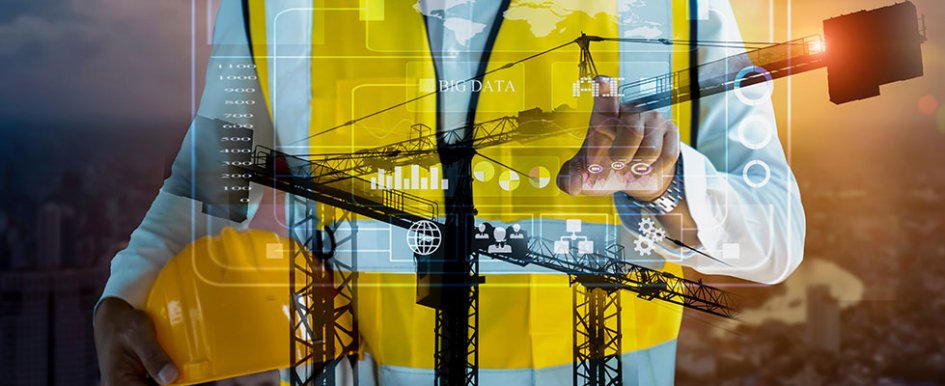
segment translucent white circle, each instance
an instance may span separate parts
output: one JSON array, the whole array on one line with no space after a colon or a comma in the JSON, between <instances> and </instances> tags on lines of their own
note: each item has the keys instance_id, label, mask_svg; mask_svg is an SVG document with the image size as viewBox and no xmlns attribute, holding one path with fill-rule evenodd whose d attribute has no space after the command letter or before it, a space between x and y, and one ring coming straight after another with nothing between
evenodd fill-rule
<instances>
[{"instance_id":1,"label":"translucent white circle","mask_svg":"<svg viewBox=\"0 0 945 386\"><path fill-rule=\"evenodd\" d=\"M751 187L758 189L763 187L769 183L771 178L771 171L769 165L763 161L759 160L753 160L746 165L743 170L743 178L746 183ZM756 181L752 179L749 175L750 169L756 166L758 166L762 168L764 172L764 178L760 181Z\"/></svg>"},{"instance_id":2,"label":"translucent white circle","mask_svg":"<svg viewBox=\"0 0 945 386\"><path fill-rule=\"evenodd\" d=\"M587 168L589 172L593 174L597 174L602 173L604 169L602 165L596 164L592 164L587 167Z\"/></svg>"},{"instance_id":3,"label":"translucent white circle","mask_svg":"<svg viewBox=\"0 0 945 386\"><path fill-rule=\"evenodd\" d=\"M652 166L645 163L639 162L641 163L636 163L631 166L631 172L636 175L641 176L650 174L653 170Z\"/></svg>"},{"instance_id":4,"label":"translucent white circle","mask_svg":"<svg viewBox=\"0 0 945 386\"><path fill-rule=\"evenodd\" d=\"M770 73L763 68L756 66L748 66L741 70L737 75L735 79L734 91L737 98L743 103L750 106L757 106L769 101L774 89L773 79ZM764 91L760 96L754 97L747 96L741 84L745 77L751 73L761 74L766 79ZM760 86L760 84L756 84L752 86Z\"/></svg>"},{"instance_id":5,"label":"translucent white circle","mask_svg":"<svg viewBox=\"0 0 945 386\"><path fill-rule=\"evenodd\" d=\"M618 170L618 171L623 169L626 167L626 163L618 161L616 161L611 164L611 168L614 170Z\"/></svg>"},{"instance_id":6,"label":"translucent white circle","mask_svg":"<svg viewBox=\"0 0 945 386\"><path fill-rule=\"evenodd\" d=\"M738 138L742 145L750 149L757 150L762 149L768 145L773 138L773 129L769 122L765 117L755 114L757 115L752 115L742 121L737 130ZM746 134L746 131L752 127L760 128L752 131L761 131L762 139L759 141L753 141L749 139L752 135Z\"/></svg>"}]
</instances>

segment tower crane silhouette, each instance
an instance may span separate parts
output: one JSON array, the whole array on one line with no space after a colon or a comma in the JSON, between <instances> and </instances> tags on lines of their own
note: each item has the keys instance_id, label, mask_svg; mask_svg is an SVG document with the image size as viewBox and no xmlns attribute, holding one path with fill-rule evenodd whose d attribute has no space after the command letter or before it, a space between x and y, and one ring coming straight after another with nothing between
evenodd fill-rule
<instances>
[{"instance_id":1,"label":"tower crane silhouette","mask_svg":"<svg viewBox=\"0 0 945 386\"><path fill-rule=\"evenodd\" d=\"M242 172L244 184L255 183L286 192L303 211L290 211L289 232L299 243L291 248L290 293L290 333L291 381L292 385L333 384L335 368L342 358L356 358L360 345L354 314L358 274L356 261L344 262L334 257L334 233L345 221L356 231L355 215L369 218L407 229L421 221L429 222L442 234L455 233L472 235L471 219L444 215L438 203L393 188L373 189L362 176L372 172L380 159L387 165L404 165L439 156L452 186L461 193L471 193L471 176L467 161L480 149L515 142L527 142L581 128L559 123L572 112L566 106L547 112L536 109L466 127L439 131L418 124L409 140L351 153L293 155L258 145L250 161L235 166ZM431 255L417 255L417 303L436 309L436 385L474 385L478 383L478 313L479 259L488 258L522 266L538 266L568 274L574 287L574 384L579 385L622 385L620 293L628 291L643 299L676 304L695 311L725 318L735 317L735 307L731 295L705 284L637 265L624 259L624 247L615 242L598 253L569 249L563 257L547 241L537 237L526 240L527 250L521 255L492 252L464 239ZM579 78L593 78L599 75L591 54L592 44L600 42L624 42L666 45L694 45L714 47L755 47L748 51L695 67L619 86L622 107L643 112L726 92L825 67L828 71L831 101L843 103L878 95L880 85L922 76L921 45L925 39L914 4L906 2L888 7L841 16L824 22L825 40L815 36L774 44L754 42L700 42L679 40L611 38L582 34L576 39L478 75L459 84L501 71L573 44L580 48ZM292 143L319 136L429 96L435 91L315 133ZM317 203L342 210L330 224L320 229Z\"/></svg>"}]
</instances>

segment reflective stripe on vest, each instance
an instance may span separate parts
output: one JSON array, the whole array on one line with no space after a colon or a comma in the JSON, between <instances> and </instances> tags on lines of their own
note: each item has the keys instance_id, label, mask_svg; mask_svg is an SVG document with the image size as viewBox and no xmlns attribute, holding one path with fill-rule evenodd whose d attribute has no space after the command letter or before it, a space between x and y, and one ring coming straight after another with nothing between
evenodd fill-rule
<instances>
[{"instance_id":1,"label":"reflective stripe on vest","mask_svg":"<svg viewBox=\"0 0 945 386\"><path fill-rule=\"evenodd\" d=\"M360 0L361 7L326 6L326 0L311 0L300 8L297 1L249 1L249 23L259 76L283 144L438 89L441 81L460 80L437 78L424 20L412 1ZM484 177L473 183L479 223L519 224L533 236L558 241L567 219L582 219L585 232L601 246L627 233L616 215L611 197L572 197L559 191L552 180L560 167L582 145L584 131L482 150L483 154L523 172L541 171L553 177L547 186L536 186L523 176L514 184L509 171L480 156L472 161ZM572 361L572 296L566 275L512 267L500 262L482 262L486 283L480 287L480 367L484 369L536 369L567 365ZM412 256L404 241L404 231L379 222L361 220L357 237L358 251L339 244L339 250L357 258L361 272L358 296L359 327L368 351L380 366L425 369L433 368L433 310L416 305ZM488 62L489 70L573 39L583 31L589 35L641 37L661 28L672 31L658 37L688 40L687 2L650 5L657 10L637 10L640 3L632 0L606 1L565 1L570 7L558 12L540 10L539 6L559 6L548 2L512 1ZM577 80L579 51L575 45L485 77L475 110L478 123L538 107L547 112L565 104L584 114L579 120L586 124L592 104L590 96L573 97L572 83ZM406 140L417 127L436 129L438 101L431 96L310 140L303 149L285 149L291 153L344 153ZM591 48L600 74L618 74L628 82L688 67L689 48L594 42ZM623 293L623 351L629 353L675 342L683 308ZM311 70L306 77L279 78L279 66L293 66L294 54L308 52ZM688 142L690 113L687 103L665 111L679 125L684 141ZM649 15L663 13L671 26L648 24L646 16L630 25L617 22L636 12ZM282 31L292 17L311 31ZM437 202L443 199L439 192L429 190L416 193ZM662 269L681 277L682 271L678 265L666 264ZM301 133L286 139L286 127ZM295 122L300 116L308 118L308 126ZM478 25L459 32L478 31ZM463 20L450 20L454 27Z\"/></svg>"}]
</instances>

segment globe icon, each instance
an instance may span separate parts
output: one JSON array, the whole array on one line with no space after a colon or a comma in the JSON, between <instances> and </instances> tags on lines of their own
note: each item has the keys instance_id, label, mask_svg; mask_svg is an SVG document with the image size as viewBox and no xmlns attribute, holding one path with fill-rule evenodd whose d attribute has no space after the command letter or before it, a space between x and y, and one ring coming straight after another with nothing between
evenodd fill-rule
<instances>
[{"instance_id":1,"label":"globe icon","mask_svg":"<svg viewBox=\"0 0 945 386\"><path fill-rule=\"evenodd\" d=\"M440 247L442 240L442 236L439 228L433 222L426 220L421 220L411 225L407 232L406 241L411 251L418 255L425 256L431 255Z\"/></svg>"}]
</instances>

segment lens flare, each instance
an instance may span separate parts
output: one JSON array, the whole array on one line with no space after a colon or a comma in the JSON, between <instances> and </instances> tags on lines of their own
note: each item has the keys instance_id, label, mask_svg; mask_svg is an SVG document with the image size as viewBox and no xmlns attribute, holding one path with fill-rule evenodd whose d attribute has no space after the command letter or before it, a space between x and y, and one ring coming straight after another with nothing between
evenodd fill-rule
<instances>
[{"instance_id":1,"label":"lens flare","mask_svg":"<svg viewBox=\"0 0 945 386\"><path fill-rule=\"evenodd\" d=\"M813 55L820 54L826 52L826 43L819 37L816 38L808 43L808 49L810 54Z\"/></svg>"}]
</instances>

